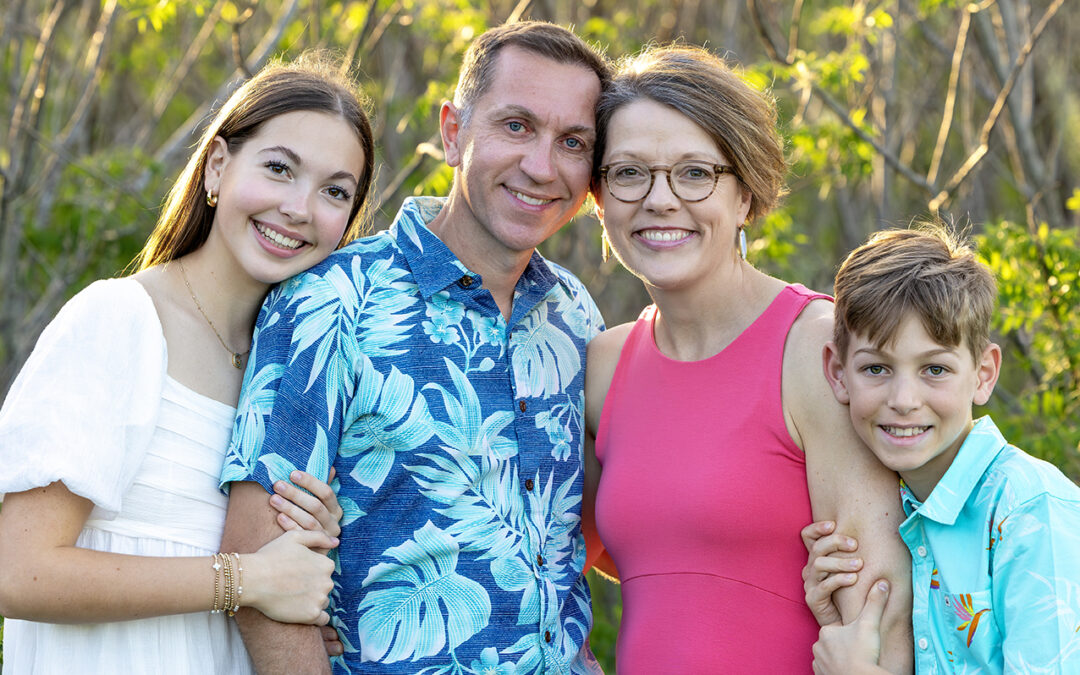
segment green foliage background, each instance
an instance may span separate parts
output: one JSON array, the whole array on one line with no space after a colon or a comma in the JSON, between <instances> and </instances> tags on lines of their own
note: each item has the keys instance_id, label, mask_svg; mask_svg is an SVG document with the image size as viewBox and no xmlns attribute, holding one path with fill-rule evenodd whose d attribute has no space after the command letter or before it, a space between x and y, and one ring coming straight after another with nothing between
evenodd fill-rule
<instances>
[{"instance_id":1,"label":"green foliage background","mask_svg":"<svg viewBox=\"0 0 1080 675\"><path fill-rule=\"evenodd\" d=\"M269 58L313 47L336 49L363 80L371 102L379 154L374 228L386 226L404 195L446 193L453 175L443 163L437 130L438 105L451 95L461 54L471 38L489 26L517 18L546 19L568 25L618 58L648 43L677 39L706 46L742 65L746 78L775 95L792 168L785 205L752 228L751 261L772 274L828 292L837 263L872 230L938 214L969 233L999 279L1001 307L994 327L1006 353L1004 372L988 410L1014 443L1080 477L1080 178L1080 97L1080 54L1072 45L1080 29L1080 6L1060 0L660 0L262 0L11 0L0 9L0 118L10 121L0 142L0 392L4 394L42 328L65 300L94 279L122 273L153 226L156 210L213 105ZM587 210L544 246L544 253L580 274L612 324L631 320L648 300L641 286L613 261L601 262L599 225ZM617 587L592 578L596 603L595 652L611 673L619 611Z\"/></svg>"}]
</instances>

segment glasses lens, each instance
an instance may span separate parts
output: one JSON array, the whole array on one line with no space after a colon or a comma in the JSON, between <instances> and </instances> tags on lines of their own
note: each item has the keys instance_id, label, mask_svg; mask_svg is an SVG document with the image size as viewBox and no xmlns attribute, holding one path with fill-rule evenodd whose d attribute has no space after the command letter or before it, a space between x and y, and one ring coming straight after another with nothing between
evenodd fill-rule
<instances>
[{"instance_id":1,"label":"glasses lens","mask_svg":"<svg viewBox=\"0 0 1080 675\"><path fill-rule=\"evenodd\" d=\"M616 164L609 167L607 174L608 187L613 196L620 200L635 201L643 198L648 191L650 183L650 171L646 166L635 164Z\"/></svg>"},{"instance_id":2,"label":"glasses lens","mask_svg":"<svg viewBox=\"0 0 1080 675\"><path fill-rule=\"evenodd\" d=\"M712 193L717 181L717 175L712 166L701 163L687 162L674 165L670 173L673 186L677 196L688 201L696 201L704 199Z\"/></svg>"}]
</instances>

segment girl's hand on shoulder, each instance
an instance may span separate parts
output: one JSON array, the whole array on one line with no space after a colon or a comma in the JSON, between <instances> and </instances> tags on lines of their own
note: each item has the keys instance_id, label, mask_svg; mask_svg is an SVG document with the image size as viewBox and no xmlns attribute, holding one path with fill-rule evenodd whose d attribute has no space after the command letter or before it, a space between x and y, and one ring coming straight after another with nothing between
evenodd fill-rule
<instances>
[{"instance_id":1,"label":"girl's hand on shoulder","mask_svg":"<svg viewBox=\"0 0 1080 675\"><path fill-rule=\"evenodd\" d=\"M841 614L832 599L833 592L841 588L854 585L857 580L856 572L862 568L864 562L858 558L843 557L832 554L852 552L857 549L857 541L835 532L835 523L831 521L819 521L806 526L800 533L809 554L807 563L802 572L806 603L821 626L841 622Z\"/></svg>"},{"instance_id":2,"label":"girl's hand on shoulder","mask_svg":"<svg viewBox=\"0 0 1080 675\"><path fill-rule=\"evenodd\" d=\"M240 598L242 605L254 607L273 620L284 623L311 624L325 626L330 621L326 610L333 585L331 578L335 565L327 556L316 551L329 549L338 546L338 539L330 537L320 530L314 531L295 529L283 534L266 544L255 553L241 555L243 592Z\"/></svg>"},{"instance_id":3,"label":"girl's hand on shoulder","mask_svg":"<svg viewBox=\"0 0 1080 675\"><path fill-rule=\"evenodd\" d=\"M294 471L290 476L291 483L287 481L277 481L274 485L275 494L270 497L270 505L278 511L277 522L285 531L301 529L312 531L321 531L330 537L338 537L341 531L340 524L343 512L329 483L334 479L335 471L332 466L326 483L303 471Z\"/></svg>"}]
</instances>

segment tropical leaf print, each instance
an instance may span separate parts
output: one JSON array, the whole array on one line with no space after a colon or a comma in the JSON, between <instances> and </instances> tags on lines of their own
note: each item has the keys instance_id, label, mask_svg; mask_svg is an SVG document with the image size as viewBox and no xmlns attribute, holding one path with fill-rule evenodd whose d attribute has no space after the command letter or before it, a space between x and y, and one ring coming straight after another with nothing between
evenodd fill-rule
<instances>
[{"instance_id":1,"label":"tropical leaf print","mask_svg":"<svg viewBox=\"0 0 1080 675\"><path fill-rule=\"evenodd\" d=\"M449 358L443 357L457 396L438 384L429 384L424 387L439 391L442 396L448 422L434 420L435 433L445 444L469 455L492 456L501 460L509 459L517 454L517 442L500 435L503 429L514 421L514 414L507 410L497 410L487 417L483 417L480 400L473 385L461 370Z\"/></svg>"},{"instance_id":2,"label":"tropical leaf print","mask_svg":"<svg viewBox=\"0 0 1080 675\"><path fill-rule=\"evenodd\" d=\"M548 302L539 305L522 320L520 328L512 333L510 341L512 366L519 396L545 398L562 392L580 371L582 363L577 348L573 340L552 322L548 322Z\"/></svg>"},{"instance_id":3,"label":"tropical leaf print","mask_svg":"<svg viewBox=\"0 0 1080 675\"><path fill-rule=\"evenodd\" d=\"M371 568L362 585L368 590L358 608L357 634L363 659L391 663L407 659L415 660L436 655L448 647L451 652L485 627L490 619L491 605L488 594L480 584L455 572L460 548L451 536L428 521L425 526L413 533L413 539L385 551L383 555L394 559L397 563L380 563ZM388 583L388 588L371 588Z\"/></svg>"},{"instance_id":4,"label":"tropical leaf print","mask_svg":"<svg viewBox=\"0 0 1080 675\"><path fill-rule=\"evenodd\" d=\"M360 355L361 368L355 395L346 414L347 419L355 419L341 439L338 452L342 457L360 456L349 476L373 491L378 491L392 467L397 452L413 450L429 440L436 429L423 396L415 393L414 381L393 366L385 378L365 355Z\"/></svg>"}]
</instances>

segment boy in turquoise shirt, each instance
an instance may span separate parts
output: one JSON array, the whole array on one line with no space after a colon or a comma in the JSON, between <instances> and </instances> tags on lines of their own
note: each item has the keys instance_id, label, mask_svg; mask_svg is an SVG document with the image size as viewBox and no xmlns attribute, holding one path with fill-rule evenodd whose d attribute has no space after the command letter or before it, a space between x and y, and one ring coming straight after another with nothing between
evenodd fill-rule
<instances>
[{"instance_id":1,"label":"boy in turquoise shirt","mask_svg":"<svg viewBox=\"0 0 1080 675\"><path fill-rule=\"evenodd\" d=\"M899 531L912 556L913 624L916 673L1080 673L1080 489L1054 467L1008 444L989 417L973 420L971 405L987 403L998 376L1002 350L988 338L996 296L995 280L968 248L941 231L892 230L878 233L848 256L835 278L835 332L823 355L826 375L838 400L848 406L857 433L883 464L899 473L902 505L907 516ZM812 555L804 572L808 603L824 626L814 650L814 673L879 673L877 625L889 591L884 581L872 586L860 618L845 627L832 622L831 592L853 583L860 562L851 556L858 543L832 531L832 523L814 523L803 534Z\"/></svg>"}]
</instances>

